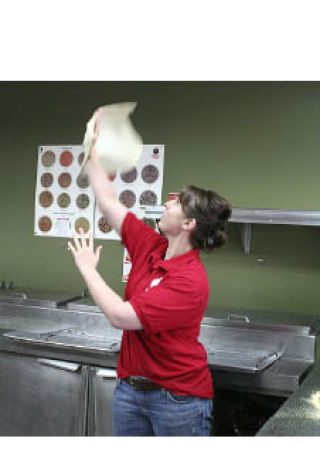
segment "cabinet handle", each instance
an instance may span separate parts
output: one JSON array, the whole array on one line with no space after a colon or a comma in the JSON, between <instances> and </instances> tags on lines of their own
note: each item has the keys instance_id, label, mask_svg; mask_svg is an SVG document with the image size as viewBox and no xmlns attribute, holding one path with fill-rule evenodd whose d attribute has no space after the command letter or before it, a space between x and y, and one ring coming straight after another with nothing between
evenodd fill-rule
<instances>
[{"instance_id":1,"label":"cabinet handle","mask_svg":"<svg viewBox=\"0 0 320 455\"><path fill-rule=\"evenodd\" d=\"M1 299L10 301L17 298L25 300L28 299L27 295L23 293L4 294L3 294L1 292Z\"/></svg>"},{"instance_id":2,"label":"cabinet handle","mask_svg":"<svg viewBox=\"0 0 320 455\"><path fill-rule=\"evenodd\" d=\"M13 293L15 294L10 294L11 297L16 298L21 298L25 300L28 298L26 294L24 293Z\"/></svg>"},{"instance_id":3,"label":"cabinet handle","mask_svg":"<svg viewBox=\"0 0 320 455\"><path fill-rule=\"evenodd\" d=\"M72 372L76 372L80 367L80 363L75 363L63 361L55 360L44 358L37 358L37 361L41 364L55 368Z\"/></svg>"},{"instance_id":4,"label":"cabinet handle","mask_svg":"<svg viewBox=\"0 0 320 455\"><path fill-rule=\"evenodd\" d=\"M249 323L250 321L248 317L248 316L232 314L229 314L228 317L228 321L236 320L241 321L245 321L243 322Z\"/></svg>"},{"instance_id":5,"label":"cabinet handle","mask_svg":"<svg viewBox=\"0 0 320 455\"><path fill-rule=\"evenodd\" d=\"M117 378L116 370L115 369L99 368L98 368L96 372L96 376L103 378L109 378L107 379L113 378Z\"/></svg>"}]
</instances>

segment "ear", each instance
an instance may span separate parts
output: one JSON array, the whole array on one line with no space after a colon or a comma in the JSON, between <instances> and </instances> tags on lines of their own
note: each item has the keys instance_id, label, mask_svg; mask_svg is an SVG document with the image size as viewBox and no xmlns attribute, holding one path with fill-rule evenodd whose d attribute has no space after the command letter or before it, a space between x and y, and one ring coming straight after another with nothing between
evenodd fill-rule
<instances>
[{"instance_id":1,"label":"ear","mask_svg":"<svg viewBox=\"0 0 320 455\"><path fill-rule=\"evenodd\" d=\"M183 222L183 229L187 231L192 231L196 226L196 220L193 218L185 218Z\"/></svg>"}]
</instances>

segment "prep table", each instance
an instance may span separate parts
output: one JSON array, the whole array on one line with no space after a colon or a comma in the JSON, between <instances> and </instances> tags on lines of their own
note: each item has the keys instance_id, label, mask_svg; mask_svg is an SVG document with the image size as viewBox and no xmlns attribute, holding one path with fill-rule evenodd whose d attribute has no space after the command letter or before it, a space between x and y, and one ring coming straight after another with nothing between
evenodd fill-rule
<instances>
[{"instance_id":1,"label":"prep table","mask_svg":"<svg viewBox=\"0 0 320 455\"><path fill-rule=\"evenodd\" d=\"M26 299L0 299L0 399L2 403L0 414L0 435L112 435L111 405L116 376L115 370L120 346L121 331L111 327L103 313L87 298L76 298L64 304L43 301L35 303ZM286 397L297 391L301 383L314 363L317 324L310 321L310 317L300 318L298 322L285 323L289 316L277 316L256 315L232 314L225 310L221 313L217 310L217 318L204 318L199 338L207 350L208 362L214 378L215 387Z\"/></svg>"}]
</instances>

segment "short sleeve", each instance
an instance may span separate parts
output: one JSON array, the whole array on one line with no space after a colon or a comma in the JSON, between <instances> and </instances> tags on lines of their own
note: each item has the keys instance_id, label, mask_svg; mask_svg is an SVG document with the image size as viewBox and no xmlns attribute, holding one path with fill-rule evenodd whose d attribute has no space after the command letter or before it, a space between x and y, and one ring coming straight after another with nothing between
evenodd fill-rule
<instances>
[{"instance_id":1,"label":"short sleeve","mask_svg":"<svg viewBox=\"0 0 320 455\"><path fill-rule=\"evenodd\" d=\"M121 237L122 243L127 249L133 261L134 260L136 251L140 251L149 249L152 250L155 243L159 242L163 238L149 226L142 221L137 218L132 212L128 212L122 224L121 233Z\"/></svg>"},{"instance_id":2,"label":"short sleeve","mask_svg":"<svg viewBox=\"0 0 320 455\"><path fill-rule=\"evenodd\" d=\"M196 287L191 285L185 277L181 277L181 279L164 279L158 285L153 287L148 291L139 293L129 300L135 311L146 333L156 333L160 331L180 329L191 327L198 323L202 320L208 299L208 294L205 289L196 289Z\"/></svg>"}]
</instances>

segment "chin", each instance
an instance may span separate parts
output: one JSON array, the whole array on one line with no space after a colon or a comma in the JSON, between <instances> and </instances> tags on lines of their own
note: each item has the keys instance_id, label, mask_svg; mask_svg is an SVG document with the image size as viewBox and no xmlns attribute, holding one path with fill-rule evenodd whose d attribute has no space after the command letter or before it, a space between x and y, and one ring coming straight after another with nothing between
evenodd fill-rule
<instances>
[{"instance_id":1,"label":"chin","mask_svg":"<svg viewBox=\"0 0 320 455\"><path fill-rule=\"evenodd\" d=\"M165 230L165 225L162 221L162 219L160 219L158 223L158 226L159 230L163 233L165 233L166 229Z\"/></svg>"}]
</instances>

